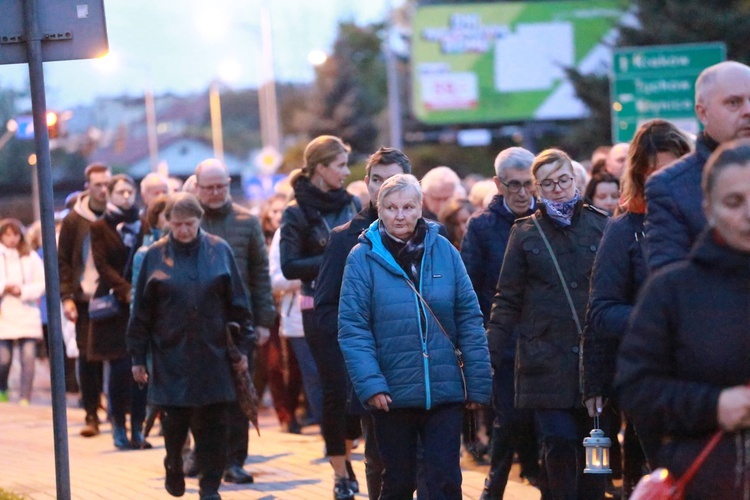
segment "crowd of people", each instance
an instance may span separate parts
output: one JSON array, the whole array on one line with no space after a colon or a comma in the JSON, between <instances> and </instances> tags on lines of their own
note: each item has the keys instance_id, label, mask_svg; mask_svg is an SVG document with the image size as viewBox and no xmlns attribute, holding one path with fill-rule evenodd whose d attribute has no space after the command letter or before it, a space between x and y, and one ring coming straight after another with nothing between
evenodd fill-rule
<instances>
[{"instance_id":1,"label":"crowd of people","mask_svg":"<svg viewBox=\"0 0 750 500\"><path fill-rule=\"evenodd\" d=\"M481 499L502 499L515 455L523 479L541 490L543 499L601 499L616 492L609 477L585 473L584 441L598 416L612 443L612 468L626 499L644 474L661 466L681 476L715 431L725 431L721 441L686 491L687 498L737 498L750 490L750 364L747 359L750 301L750 66L726 61L704 70L696 82L696 114L704 129L694 138L659 118L642 124L630 144L618 144L581 163L554 147L535 154L518 146L498 153L492 180L462 179L448 166L435 167L417 181L406 154L384 146L369 157L361 184L347 189L350 149L338 136L317 136L305 148L303 165L285 179L256 215L231 199L228 168L218 159L206 159L178 191L162 175L151 173L140 182L141 207L135 180L98 163L86 168L86 189L72 197L57 229L61 300L67 354L76 360L71 386L77 386L86 416L81 436L98 436L103 393L115 449L150 449L143 430L147 414L160 415L165 444L165 488L173 497L185 494L185 476L199 476L200 498L217 499L221 482L250 483L255 479L244 469L249 447L249 419L233 380L249 371L261 399L267 387L282 430L296 434L309 424L319 424L334 477L334 500L352 500L361 487L351 465L353 442L363 439L368 497L461 499L461 445L475 461L490 464ZM44 270L37 241L15 218L0 221L0 403L9 401L8 382L14 347L20 352L19 404L30 403L38 347L43 345ZM240 357L229 359L230 344L238 349Z\"/></svg>"}]
</instances>

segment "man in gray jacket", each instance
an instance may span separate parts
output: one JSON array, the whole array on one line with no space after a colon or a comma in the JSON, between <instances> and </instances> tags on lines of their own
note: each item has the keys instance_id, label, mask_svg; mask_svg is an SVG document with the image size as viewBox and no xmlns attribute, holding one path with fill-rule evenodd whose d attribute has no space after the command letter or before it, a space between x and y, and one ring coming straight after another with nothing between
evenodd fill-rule
<instances>
[{"instance_id":1,"label":"man in gray jacket","mask_svg":"<svg viewBox=\"0 0 750 500\"><path fill-rule=\"evenodd\" d=\"M246 209L234 203L229 193L230 178L226 164L216 159L207 159L198 165L195 172L196 178L197 196L205 212L201 227L206 231L225 239L232 249L243 283L248 291L254 319L254 325L257 338L263 343L269 336L269 328L273 325L276 314L271 287L266 246L259 220ZM254 478L242 468L247 456L249 422L236 403L229 415L229 430L227 442L227 468L224 475L224 481L235 483L252 483Z\"/></svg>"}]
</instances>

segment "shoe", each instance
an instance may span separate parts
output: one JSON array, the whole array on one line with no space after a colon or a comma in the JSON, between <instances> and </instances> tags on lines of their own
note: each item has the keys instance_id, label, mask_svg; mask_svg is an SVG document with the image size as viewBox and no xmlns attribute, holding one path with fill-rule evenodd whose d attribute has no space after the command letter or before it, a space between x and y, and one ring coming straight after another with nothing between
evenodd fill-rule
<instances>
[{"instance_id":1,"label":"shoe","mask_svg":"<svg viewBox=\"0 0 750 500\"><path fill-rule=\"evenodd\" d=\"M243 468L237 465L233 465L228 467L225 471L223 476L223 480L228 483L243 484L247 484L255 482L252 475L248 474Z\"/></svg>"},{"instance_id":2,"label":"shoe","mask_svg":"<svg viewBox=\"0 0 750 500\"><path fill-rule=\"evenodd\" d=\"M131 431L131 440L130 442L132 449L150 449L154 447L145 439L141 430L137 429Z\"/></svg>"},{"instance_id":3,"label":"shoe","mask_svg":"<svg viewBox=\"0 0 750 500\"><path fill-rule=\"evenodd\" d=\"M346 467L348 475L349 486L353 493L359 493L359 486L358 481L352 467L351 461L346 460Z\"/></svg>"},{"instance_id":4,"label":"shoe","mask_svg":"<svg viewBox=\"0 0 750 500\"><path fill-rule=\"evenodd\" d=\"M8 392L6 391L0 391L0 402L8 402L9 400Z\"/></svg>"},{"instance_id":5,"label":"shoe","mask_svg":"<svg viewBox=\"0 0 750 500\"><path fill-rule=\"evenodd\" d=\"M193 450L191 450L183 454L183 472L186 477L194 478L198 476L200 471L198 465L197 461L195 458L195 454Z\"/></svg>"},{"instance_id":6,"label":"shoe","mask_svg":"<svg viewBox=\"0 0 750 500\"><path fill-rule=\"evenodd\" d=\"M94 415L90 415L86 417L86 422L84 427L80 430L80 435L84 437L94 437L100 433L99 427L99 423L98 418Z\"/></svg>"},{"instance_id":7,"label":"shoe","mask_svg":"<svg viewBox=\"0 0 750 500\"><path fill-rule=\"evenodd\" d=\"M114 444L117 449L122 450L128 450L132 449L130 441L128 440L126 428L123 426L113 425L113 434Z\"/></svg>"},{"instance_id":8,"label":"shoe","mask_svg":"<svg viewBox=\"0 0 750 500\"><path fill-rule=\"evenodd\" d=\"M169 467L165 456L164 463L166 475L165 478L165 490L171 495L177 497L183 496L185 492L185 484L184 475L182 474L181 467L177 467L173 468Z\"/></svg>"},{"instance_id":9,"label":"shoe","mask_svg":"<svg viewBox=\"0 0 750 500\"><path fill-rule=\"evenodd\" d=\"M299 423L296 419L292 419L285 425L284 432L294 434L301 434L301 427Z\"/></svg>"},{"instance_id":10,"label":"shoe","mask_svg":"<svg viewBox=\"0 0 750 500\"><path fill-rule=\"evenodd\" d=\"M354 493L349 485L349 480L346 476L342 478L335 478L335 482L333 492L333 496L334 500L354 500Z\"/></svg>"},{"instance_id":11,"label":"shoe","mask_svg":"<svg viewBox=\"0 0 750 500\"><path fill-rule=\"evenodd\" d=\"M483 444L478 441L467 444L465 447L467 451L472 457L475 462L479 465L485 465L489 463L485 455L488 451L487 447Z\"/></svg>"},{"instance_id":12,"label":"shoe","mask_svg":"<svg viewBox=\"0 0 750 500\"><path fill-rule=\"evenodd\" d=\"M217 492L204 493L199 491L199 498L202 500L221 500L221 495Z\"/></svg>"}]
</instances>

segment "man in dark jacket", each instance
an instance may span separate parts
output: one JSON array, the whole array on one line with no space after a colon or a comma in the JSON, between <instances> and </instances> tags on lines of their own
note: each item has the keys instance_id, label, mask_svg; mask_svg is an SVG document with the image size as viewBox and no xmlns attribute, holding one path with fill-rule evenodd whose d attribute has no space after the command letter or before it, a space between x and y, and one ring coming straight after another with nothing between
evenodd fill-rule
<instances>
[{"instance_id":1,"label":"man in dark jacket","mask_svg":"<svg viewBox=\"0 0 750 500\"><path fill-rule=\"evenodd\" d=\"M79 433L86 438L99 435L99 420L97 415L102 389L102 363L88 360L87 349L89 322L88 310L89 302L95 291L98 283L98 274L95 267L91 250L89 231L91 224L104 214L108 196L108 185L111 178L111 170L105 165L96 163L88 166L85 171L87 191L80 195L73 208L63 220L58 241L58 258L61 298L65 317L76 324L76 341L79 348L78 371L82 400L86 415L85 425Z\"/></svg>"},{"instance_id":2,"label":"man in dark jacket","mask_svg":"<svg viewBox=\"0 0 750 500\"><path fill-rule=\"evenodd\" d=\"M315 292L315 309L318 315L319 329L336 340L338 334L338 312L340 289L347 257L352 248L356 245L360 234L378 218L377 209L374 204L383 181L397 174L411 172L410 160L399 150L392 148L381 148L370 157L366 169L365 181L370 195L371 203L361 211L349 222L333 229L324 254L317 281ZM370 415L363 415L362 424L365 441L366 476L370 498L378 498L380 490L380 481L382 466L375 444Z\"/></svg>"},{"instance_id":3,"label":"man in dark jacket","mask_svg":"<svg viewBox=\"0 0 750 500\"><path fill-rule=\"evenodd\" d=\"M703 167L711 153L722 143L743 137L750 137L750 67L734 61L726 61L705 69L696 80L696 98L695 111L704 128L697 138L695 151L655 174L646 182L645 195L648 203L645 223L647 264L651 272L669 263L685 259L694 243L706 225L706 221L702 208L701 176Z\"/></svg>"},{"instance_id":4,"label":"man in dark jacket","mask_svg":"<svg viewBox=\"0 0 750 500\"><path fill-rule=\"evenodd\" d=\"M202 229L226 240L232 249L243 283L248 292L255 325L255 333L262 343L269 337L269 329L274 323L276 314L271 287L266 246L259 220L243 207L233 203L229 193L230 177L226 166L217 159L208 159L198 165L195 172L196 178L197 196L205 212L201 224ZM225 482L242 483L252 483L254 478L243 469L247 455L249 422L242 412L238 404L233 404L230 410L227 446L228 460L224 478Z\"/></svg>"},{"instance_id":5,"label":"man in dark jacket","mask_svg":"<svg viewBox=\"0 0 750 500\"><path fill-rule=\"evenodd\" d=\"M511 228L517 218L531 215L535 207L535 187L530 170L535 155L525 149L518 147L511 147L500 152L495 160L495 183L499 192L492 200L487 208L471 217L461 248L461 256L478 297L486 328L490 316L490 312ZM514 373L515 341L505 351L506 360L493 375L493 405L495 413L491 439L491 465L482 495L483 499L502 498L516 449L519 455L522 476L533 483L539 473L538 454L533 424L533 414L527 410L515 410L514 405Z\"/></svg>"}]
</instances>

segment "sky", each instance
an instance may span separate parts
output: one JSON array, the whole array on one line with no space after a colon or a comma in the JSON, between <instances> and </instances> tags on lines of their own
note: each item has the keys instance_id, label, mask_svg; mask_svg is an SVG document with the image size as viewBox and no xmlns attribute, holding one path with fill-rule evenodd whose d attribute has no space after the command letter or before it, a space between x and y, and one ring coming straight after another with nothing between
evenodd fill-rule
<instances>
[{"instance_id":1,"label":"sky","mask_svg":"<svg viewBox=\"0 0 750 500\"><path fill-rule=\"evenodd\" d=\"M150 81L156 95L166 92L183 94L204 90L214 79L221 79L232 88L257 87L260 80L261 54L260 3L265 1L271 14L275 80L282 82L307 82L313 79L313 68L307 56L313 50L329 51L335 38L338 21L354 21L360 24L382 21L387 15L388 5L399 6L404 0L174 0L164 1L142 0L104 0L110 55L109 61L85 60L44 63L48 109L62 109L92 102L96 96L141 95ZM22 89L28 87L28 70L26 65L0 65L0 87Z\"/></svg>"}]
</instances>

